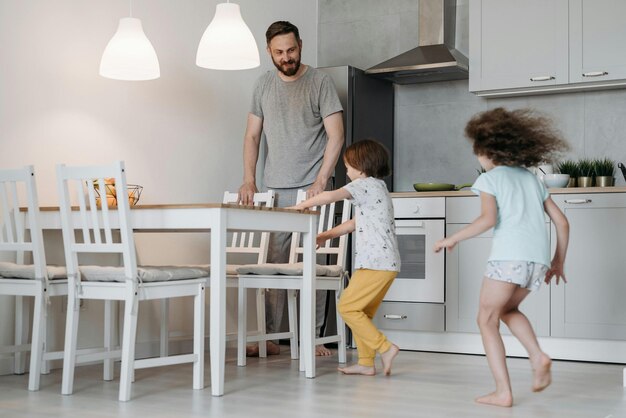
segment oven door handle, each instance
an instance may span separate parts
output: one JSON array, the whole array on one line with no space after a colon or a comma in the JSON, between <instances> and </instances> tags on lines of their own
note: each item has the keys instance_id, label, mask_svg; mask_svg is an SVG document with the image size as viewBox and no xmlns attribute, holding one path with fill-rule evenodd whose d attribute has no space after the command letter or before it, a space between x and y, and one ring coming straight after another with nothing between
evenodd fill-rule
<instances>
[{"instance_id":1,"label":"oven door handle","mask_svg":"<svg viewBox=\"0 0 626 418\"><path fill-rule=\"evenodd\" d=\"M404 219L396 219L395 222L396 227L404 228L406 227L421 228L425 228L425 221L421 220L411 219L410 220Z\"/></svg>"}]
</instances>

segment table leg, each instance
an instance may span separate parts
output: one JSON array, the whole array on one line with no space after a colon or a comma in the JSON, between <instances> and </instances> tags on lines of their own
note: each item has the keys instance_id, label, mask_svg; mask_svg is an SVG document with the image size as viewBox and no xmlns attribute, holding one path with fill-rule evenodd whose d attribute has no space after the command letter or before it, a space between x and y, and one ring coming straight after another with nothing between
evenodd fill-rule
<instances>
[{"instance_id":1,"label":"table leg","mask_svg":"<svg viewBox=\"0 0 626 418\"><path fill-rule=\"evenodd\" d=\"M213 396L222 396L224 392L225 348L225 339L226 317L225 313L226 303L226 255L225 251L226 241L226 233L227 215L225 211L218 211L214 216L216 217L214 226L211 230L211 248L210 301L210 359L211 381L211 391Z\"/></svg>"},{"instance_id":2,"label":"table leg","mask_svg":"<svg viewBox=\"0 0 626 418\"><path fill-rule=\"evenodd\" d=\"M316 295L314 283L315 275L315 268L316 228L317 224L316 217L310 216L308 232L303 234L303 284L301 300L302 318L301 340L302 348L302 354L304 359L305 375L308 378L315 378L315 352L314 348L315 334L315 317Z\"/></svg>"}]
</instances>

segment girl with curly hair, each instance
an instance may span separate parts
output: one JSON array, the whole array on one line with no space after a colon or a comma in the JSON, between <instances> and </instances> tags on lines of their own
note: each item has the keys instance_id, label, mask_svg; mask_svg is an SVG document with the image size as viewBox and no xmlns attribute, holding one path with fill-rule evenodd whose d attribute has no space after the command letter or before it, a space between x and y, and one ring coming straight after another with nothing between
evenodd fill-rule
<instances>
[{"instance_id":1,"label":"girl with curly hair","mask_svg":"<svg viewBox=\"0 0 626 418\"><path fill-rule=\"evenodd\" d=\"M478 323L489 366L496 384L495 392L477 398L476 402L506 407L512 406L513 399L504 346L499 330L499 324L501 319L527 350L533 371L533 392L543 391L551 382L551 359L540 347L529 320L519 309L519 305L531 291L539 288L542 280L548 284L554 276L558 285L560 279L566 282L563 271L569 236L569 225L567 219L551 198L544 185L526 168L553 161L560 151L567 149L567 145L553 128L549 120L526 109L509 111L499 107L476 115L466 125L465 134L473 144L473 150L485 172L478 177L471 190L481 198L481 215L469 225L456 233L437 242L434 249L437 253L445 247L450 252L458 242L478 235L494 227L492 248L481 287L478 318ZM557 244L554 256L550 262L549 238L545 223L546 212L556 227Z\"/></svg>"}]
</instances>

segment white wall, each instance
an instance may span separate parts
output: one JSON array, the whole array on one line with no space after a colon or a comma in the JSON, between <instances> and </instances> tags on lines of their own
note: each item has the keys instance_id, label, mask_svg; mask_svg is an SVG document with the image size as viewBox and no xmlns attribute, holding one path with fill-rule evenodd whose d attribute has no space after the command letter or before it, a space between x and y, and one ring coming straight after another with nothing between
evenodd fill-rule
<instances>
[{"instance_id":1,"label":"white wall","mask_svg":"<svg viewBox=\"0 0 626 418\"><path fill-rule=\"evenodd\" d=\"M273 67L265 51L265 29L274 20L289 20L299 27L304 44L303 63L317 65L317 0L239 0L243 17L260 47L262 66L253 70L223 72L204 69L195 66L195 53L201 36L214 14L217 0L133 0L133 16L141 19L146 34L154 46L160 61L161 78L153 81L128 82L105 79L97 75L101 54L115 31L120 18L128 16L129 4L126 0L89 1L79 0L0 0L0 64L0 167L12 168L30 164L35 164L41 205L57 205L54 164L92 164L120 159L126 161L128 182L144 185L141 203L186 203L219 201L224 190L236 190L242 179L242 140L254 80L263 72ZM171 236L138 240L141 262L206 262L207 239L198 237L185 237L181 244L171 246ZM0 343L4 343L11 332L12 298L2 298L0 305ZM137 341L155 340L156 320L144 315L146 332ZM58 259L59 249L52 249Z\"/></svg>"}]
</instances>

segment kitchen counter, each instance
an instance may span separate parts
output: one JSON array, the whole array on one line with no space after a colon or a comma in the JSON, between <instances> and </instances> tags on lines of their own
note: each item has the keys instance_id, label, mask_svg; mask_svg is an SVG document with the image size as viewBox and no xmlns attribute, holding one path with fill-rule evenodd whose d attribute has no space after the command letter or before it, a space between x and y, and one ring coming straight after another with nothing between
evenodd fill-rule
<instances>
[{"instance_id":1,"label":"kitchen counter","mask_svg":"<svg viewBox=\"0 0 626 418\"><path fill-rule=\"evenodd\" d=\"M474 196L476 195L469 190L453 191L423 192L395 192L391 193L391 198L402 198L425 197L455 197ZM626 186L622 186L618 187L592 187L584 188L580 187L566 188L554 188L548 189L551 194L570 194L593 193L626 193Z\"/></svg>"}]
</instances>

